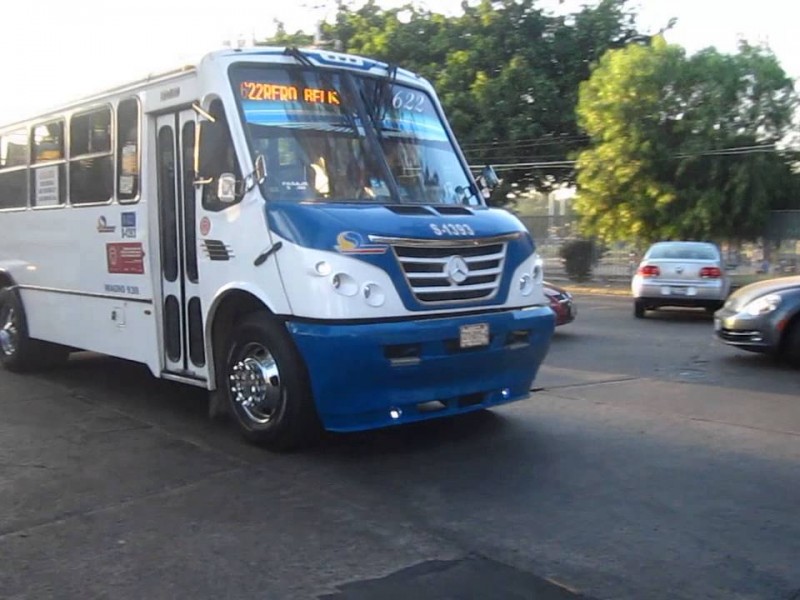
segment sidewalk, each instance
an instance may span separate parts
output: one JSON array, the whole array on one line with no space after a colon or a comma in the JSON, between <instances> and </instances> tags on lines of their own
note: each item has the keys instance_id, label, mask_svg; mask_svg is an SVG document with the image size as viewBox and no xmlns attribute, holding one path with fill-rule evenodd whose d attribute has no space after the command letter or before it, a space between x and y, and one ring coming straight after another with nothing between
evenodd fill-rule
<instances>
[{"instance_id":1,"label":"sidewalk","mask_svg":"<svg viewBox=\"0 0 800 600\"><path fill-rule=\"evenodd\" d=\"M601 295L607 295L631 297L630 280L589 281L580 283L571 281L568 279L556 276L557 277L546 277L545 280L553 284L566 290L572 294Z\"/></svg>"}]
</instances>

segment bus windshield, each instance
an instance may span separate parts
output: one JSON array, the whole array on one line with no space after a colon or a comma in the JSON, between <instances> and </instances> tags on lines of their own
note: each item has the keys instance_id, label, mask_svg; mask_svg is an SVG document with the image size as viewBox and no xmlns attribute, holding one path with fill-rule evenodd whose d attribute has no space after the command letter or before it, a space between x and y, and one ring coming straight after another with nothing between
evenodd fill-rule
<instances>
[{"instance_id":1,"label":"bus windshield","mask_svg":"<svg viewBox=\"0 0 800 600\"><path fill-rule=\"evenodd\" d=\"M244 66L232 70L232 81L254 156L264 155L267 174L263 189L268 199L298 201L441 204L479 203L467 173L458 157L430 96L424 91L384 79L355 76L309 69Z\"/></svg>"}]
</instances>

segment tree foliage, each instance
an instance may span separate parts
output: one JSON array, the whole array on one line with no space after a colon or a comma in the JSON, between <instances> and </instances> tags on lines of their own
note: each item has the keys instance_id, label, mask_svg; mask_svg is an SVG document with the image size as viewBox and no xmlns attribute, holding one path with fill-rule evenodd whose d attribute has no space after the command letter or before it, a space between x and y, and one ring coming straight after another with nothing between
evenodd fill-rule
<instances>
[{"instance_id":1,"label":"tree foliage","mask_svg":"<svg viewBox=\"0 0 800 600\"><path fill-rule=\"evenodd\" d=\"M646 241L662 238L720 239L751 239L762 233L768 210L790 207L796 201L797 181L790 167L795 157L776 148L789 131L797 99L791 82L770 50L742 43L736 54L724 54L710 48L688 58L681 47L667 44L660 36L647 45L635 44L606 52L589 79L581 84L577 110L580 123L591 138L591 146L578 155L578 197L575 209L581 214L586 232L608 239L639 239Z\"/></svg>"},{"instance_id":2,"label":"tree foliage","mask_svg":"<svg viewBox=\"0 0 800 600\"><path fill-rule=\"evenodd\" d=\"M609 48L619 47L640 36L634 25L634 15L626 6L626 0L602 0L571 15L559 16L545 12L536 0L483 0L475 5L463 2L461 15L449 17L410 5L394 9L383 9L373 0L359 6L341 1L334 22L321 25L322 42L336 49L375 58L403 66L428 78L435 86L450 121L471 165L498 164L507 183L531 183L542 189L573 179L573 170L562 165L537 168L505 165L562 161L585 141L575 117L579 82L589 77L591 65ZM262 43L283 45L289 36L284 32Z\"/></svg>"}]
</instances>

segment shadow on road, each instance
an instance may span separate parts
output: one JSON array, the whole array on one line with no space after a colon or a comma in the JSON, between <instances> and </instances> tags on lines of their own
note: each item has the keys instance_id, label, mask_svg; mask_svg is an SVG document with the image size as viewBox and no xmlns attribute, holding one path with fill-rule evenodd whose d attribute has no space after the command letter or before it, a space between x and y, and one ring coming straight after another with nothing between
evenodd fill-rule
<instances>
[{"instance_id":1,"label":"shadow on road","mask_svg":"<svg viewBox=\"0 0 800 600\"><path fill-rule=\"evenodd\" d=\"M702 310L687 308L668 308L670 307L656 310L650 310L646 311L644 321L650 320L666 322L709 323L713 323L713 315Z\"/></svg>"},{"instance_id":2,"label":"shadow on road","mask_svg":"<svg viewBox=\"0 0 800 600\"><path fill-rule=\"evenodd\" d=\"M70 395L100 407L119 411L152 424L175 430L181 430L190 436L211 437L231 450L240 441L233 425L227 418L211 421L207 415L207 391L195 387L154 378L145 366L118 359L90 353L76 353L64 367L37 375L66 388ZM337 456L343 459L361 458L365 455L379 456L428 453L439 447L457 447L461 442L472 443L482 438L491 439L506 426L506 420L500 415L486 409L464 415L364 432L341 434L325 432L316 446L308 452Z\"/></svg>"}]
</instances>

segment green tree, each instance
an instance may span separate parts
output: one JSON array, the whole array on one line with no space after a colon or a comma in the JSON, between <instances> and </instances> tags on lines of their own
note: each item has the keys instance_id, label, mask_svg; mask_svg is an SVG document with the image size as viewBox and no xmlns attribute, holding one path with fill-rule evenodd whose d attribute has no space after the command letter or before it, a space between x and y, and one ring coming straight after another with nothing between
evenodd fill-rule
<instances>
[{"instance_id":1,"label":"green tree","mask_svg":"<svg viewBox=\"0 0 800 600\"><path fill-rule=\"evenodd\" d=\"M589 77L591 65L609 48L619 47L640 36L635 27L635 16L623 0L602 0L571 15L553 15L541 9L537 0L483 0L477 5L463 3L461 15L449 17L411 5L384 10L371 0L357 7L348 2L340 1L334 22L322 25L322 40L331 47L401 65L426 77L434 84L454 130L471 164L478 166L485 164L509 165L564 161L586 140L575 119L579 82ZM542 190L575 178L573 170L560 165L534 168L530 166L500 167L506 183L533 184ZM284 38L265 40L264 44L283 44Z\"/></svg>"},{"instance_id":2,"label":"green tree","mask_svg":"<svg viewBox=\"0 0 800 600\"><path fill-rule=\"evenodd\" d=\"M577 112L579 121L591 138L591 146L578 154L579 192L575 207L582 218L585 231L610 240L675 238L714 239L751 239L761 234L769 209L789 208L796 200L797 181L791 169L795 156L777 150L780 141L789 131L797 100L792 83L769 50L743 43L736 54L723 54L712 48L687 58L684 50L657 37L649 45L635 44L606 52L589 79L581 85Z\"/></svg>"}]
</instances>

